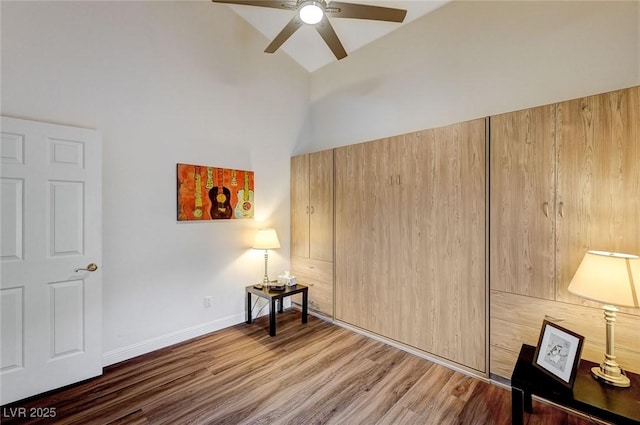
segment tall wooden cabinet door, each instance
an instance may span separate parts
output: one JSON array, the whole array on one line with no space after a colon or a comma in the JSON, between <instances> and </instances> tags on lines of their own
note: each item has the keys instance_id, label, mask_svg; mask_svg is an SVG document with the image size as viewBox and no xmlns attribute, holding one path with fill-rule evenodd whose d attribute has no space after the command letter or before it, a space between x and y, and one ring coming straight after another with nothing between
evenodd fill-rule
<instances>
[{"instance_id":1,"label":"tall wooden cabinet door","mask_svg":"<svg viewBox=\"0 0 640 425\"><path fill-rule=\"evenodd\" d=\"M333 149L291 158L291 270L300 282L309 286L309 309L333 317L333 251L334 216L333 187L334 174L333 159ZM300 302L300 297L296 296L293 302Z\"/></svg>"},{"instance_id":2,"label":"tall wooden cabinet door","mask_svg":"<svg viewBox=\"0 0 640 425\"><path fill-rule=\"evenodd\" d=\"M291 210L290 226L291 230L290 242L291 246L291 255L305 258L309 258L309 211L309 155L302 155L291 158L290 194Z\"/></svg>"},{"instance_id":3,"label":"tall wooden cabinet door","mask_svg":"<svg viewBox=\"0 0 640 425\"><path fill-rule=\"evenodd\" d=\"M335 315L336 319L386 336L389 326L385 319L391 311L385 310L387 292L390 280L389 258L390 238L389 218L394 206L390 201L389 142L384 140L348 146L335 149Z\"/></svg>"},{"instance_id":4,"label":"tall wooden cabinet door","mask_svg":"<svg viewBox=\"0 0 640 425\"><path fill-rule=\"evenodd\" d=\"M555 295L555 107L551 105L493 116L490 120L490 174L490 283L491 289L553 300Z\"/></svg>"},{"instance_id":5,"label":"tall wooden cabinet door","mask_svg":"<svg viewBox=\"0 0 640 425\"><path fill-rule=\"evenodd\" d=\"M437 355L480 371L486 371L486 331L485 220L486 216L485 121L480 119L413 134L418 145L405 162L406 174L412 176L405 186L401 227L402 243L398 246L408 272L402 273L410 280L413 290L404 292L404 305L410 305L412 299L420 301L412 307L414 317L412 325L423 323L411 337L411 344Z\"/></svg>"},{"instance_id":6,"label":"tall wooden cabinet door","mask_svg":"<svg viewBox=\"0 0 640 425\"><path fill-rule=\"evenodd\" d=\"M565 102L558 104L558 271L557 300L586 304L584 300L568 293L567 288L573 275L587 250L591 249L640 254L640 87L632 88ZM631 314L640 314L638 309L622 309ZM598 302L589 305L599 306Z\"/></svg>"},{"instance_id":7,"label":"tall wooden cabinet door","mask_svg":"<svg viewBox=\"0 0 640 425\"><path fill-rule=\"evenodd\" d=\"M423 305L430 301L428 287L424 281L425 276L420 274L422 264L424 264L420 251L423 247L422 238L427 234L419 227L418 218L426 212L422 207L422 201L426 194L422 185L423 167L428 161L428 144L424 136L427 132L407 134L390 138L390 170L389 185L390 191L387 200L393 212L389 218L389 242L391 246L389 262L389 272L390 280L387 286L386 298L389 304L387 312L388 332L390 337L417 347L420 335L425 333L425 329L419 325L424 319L417 316Z\"/></svg>"},{"instance_id":8,"label":"tall wooden cabinet door","mask_svg":"<svg viewBox=\"0 0 640 425\"><path fill-rule=\"evenodd\" d=\"M334 193L333 195L334 181L333 149L307 155L309 160L309 257L313 259L332 262L334 249L333 242Z\"/></svg>"}]
</instances>

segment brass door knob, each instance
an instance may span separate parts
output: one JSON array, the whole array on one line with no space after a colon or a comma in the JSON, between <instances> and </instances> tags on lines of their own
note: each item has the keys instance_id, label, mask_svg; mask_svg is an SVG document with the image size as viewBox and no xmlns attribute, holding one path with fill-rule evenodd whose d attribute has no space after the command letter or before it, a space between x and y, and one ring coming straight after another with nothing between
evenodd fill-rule
<instances>
[{"instance_id":1,"label":"brass door knob","mask_svg":"<svg viewBox=\"0 0 640 425\"><path fill-rule=\"evenodd\" d=\"M79 268L75 270L75 272L84 271L94 272L95 271L99 268L98 267L95 263L89 263L86 268Z\"/></svg>"}]
</instances>

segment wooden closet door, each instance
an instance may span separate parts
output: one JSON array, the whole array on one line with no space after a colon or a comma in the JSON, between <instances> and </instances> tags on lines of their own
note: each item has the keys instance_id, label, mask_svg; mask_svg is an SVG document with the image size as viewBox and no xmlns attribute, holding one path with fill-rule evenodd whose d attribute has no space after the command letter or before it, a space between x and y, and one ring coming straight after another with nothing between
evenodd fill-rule
<instances>
[{"instance_id":1,"label":"wooden closet door","mask_svg":"<svg viewBox=\"0 0 640 425\"><path fill-rule=\"evenodd\" d=\"M386 316L391 313L386 309L390 278L390 229L388 224L393 208L391 197L389 179L391 175L389 171L389 144L387 139L335 149L335 268L335 319L387 336L389 328Z\"/></svg>"},{"instance_id":2,"label":"wooden closet door","mask_svg":"<svg viewBox=\"0 0 640 425\"><path fill-rule=\"evenodd\" d=\"M590 303L567 292L567 287L586 251L590 249L614 251L640 255L640 87L627 89L560 103L558 109L558 240L557 266L558 270L557 300L600 307L600 303ZM640 309L620 309L631 314L640 315Z\"/></svg>"},{"instance_id":3,"label":"wooden closet door","mask_svg":"<svg viewBox=\"0 0 640 425\"><path fill-rule=\"evenodd\" d=\"M480 119L416 133L421 148L413 155L420 163L414 163L415 187L419 196L414 198L409 219L402 220L408 231L416 232L410 249L404 248L411 260L404 262L413 272L416 297L422 301L415 309L415 323L423 323L414 343L422 349L479 371L485 371L486 316L485 235L486 222L485 119ZM414 295L408 291L406 301Z\"/></svg>"},{"instance_id":4,"label":"wooden closet door","mask_svg":"<svg viewBox=\"0 0 640 425\"><path fill-rule=\"evenodd\" d=\"M291 158L291 174L290 178L291 208L291 234L290 238L291 250L291 255L305 258L309 258L309 155L302 155Z\"/></svg>"},{"instance_id":5,"label":"wooden closet door","mask_svg":"<svg viewBox=\"0 0 640 425\"><path fill-rule=\"evenodd\" d=\"M491 166L490 193L490 289L553 300L555 296L555 105L549 105L490 117L490 162Z\"/></svg>"},{"instance_id":6,"label":"wooden closet door","mask_svg":"<svg viewBox=\"0 0 640 425\"><path fill-rule=\"evenodd\" d=\"M418 312L424 310L424 305L431 303L430 285L426 285L422 273L424 263L422 254L423 246L422 240L427 234L416 221L416 217L426 212L422 208L425 191L422 170L428 162L428 145L426 139L421 136L428 132L420 132L396 136L389 139L390 145L391 177L389 181L391 189L390 199L394 212L389 223L391 251L390 263L389 302L388 312L389 336L395 339L417 347L421 335L430 332L422 326L427 322L426 317L418 317Z\"/></svg>"},{"instance_id":7,"label":"wooden closet door","mask_svg":"<svg viewBox=\"0 0 640 425\"><path fill-rule=\"evenodd\" d=\"M309 155L309 205L310 209L309 222L309 257L313 259L332 262L334 248L333 244L334 198L333 189L334 185L333 150L326 150Z\"/></svg>"}]
</instances>

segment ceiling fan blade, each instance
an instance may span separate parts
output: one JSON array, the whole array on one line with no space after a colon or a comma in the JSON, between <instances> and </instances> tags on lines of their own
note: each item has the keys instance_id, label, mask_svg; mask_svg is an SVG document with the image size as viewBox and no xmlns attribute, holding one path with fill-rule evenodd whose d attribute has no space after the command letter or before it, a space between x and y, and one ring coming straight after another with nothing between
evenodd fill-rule
<instances>
[{"instance_id":1,"label":"ceiling fan blade","mask_svg":"<svg viewBox=\"0 0 640 425\"><path fill-rule=\"evenodd\" d=\"M295 10L296 8L296 0L282 0L278 1L264 0L212 0L212 2L217 3L254 6L274 8L278 9Z\"/></svg>"},{"instance_id":2,"label":"ceiling fan blade","mask_svg":"<svg viewBox=\"0 0 640 425\"><path fill-rule=\"evenodd\" d=\"M331 1L327 8L327 13L329 13L331 17L375 20L402 23L407 14L407 10L368 5L347 3L335 1Z\"/></svg>"},{"instance_id":3,"label":"ceiling fan blade","mask_svg":"<svg viewBox=\"0 0 640 425\"><path fill-rule=\"evenodd\" d=\"M269 45L265 50L266 53L273 53L294 33L300 28L303 24L298 15L299 14L295 14L291 21L287 24Z\"/></svg>"},{"instance_id":4,"label":"ceiling fan blade","mask_svg":"<svg viewBox=\"0 0 640 425\"><path fill-rule=\"evenodd\" d=\"M338 60L339 60L347 56L346 52L335 31L331 25L326 15L324 15L321 21L317 24L315 26L316 29Z\"/></svg>"}]
</instances>

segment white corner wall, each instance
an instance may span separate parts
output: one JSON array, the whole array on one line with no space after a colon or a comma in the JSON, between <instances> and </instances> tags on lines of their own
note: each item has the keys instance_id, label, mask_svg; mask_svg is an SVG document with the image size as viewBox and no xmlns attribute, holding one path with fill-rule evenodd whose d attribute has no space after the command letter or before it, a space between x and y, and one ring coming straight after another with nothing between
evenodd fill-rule
<instances>
[{"instance_id":1,"label":"white corner wall","mask_svg":"<svg viewBox=\"0 0 640 425\"><path fill-rule=\"evenodd\" d=\"M289 267L289 160L294 146L308 138L309 74L284 55L267 55L262 52L267 41L226 6L206 2L123 2L17 2L1 1L1 115L99 129L103 136L103 223L104 349L107 364L244 320L245 286L261 278L263 271L263 253L249 250L255 229L262 225L275 226L283 245L269 257L272 274ZM256 220L176 223L176 166L177 162L255 170ZM203 299L213 295L213 307L204 309Z\"/></svg>"},{"instance_id":2,"label":"white corner wall","mask_svg":"<svg viewBox=\"0 0 640 425\"><path fill-rule=\"evenodd\" d=\"M299 152L314 151L438 126L628 87L640 84L640 1L454 1L336 62L314 72L311 79L312 139L308 145L297 147Z\"/></svg>"}]
</instances>

